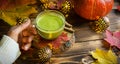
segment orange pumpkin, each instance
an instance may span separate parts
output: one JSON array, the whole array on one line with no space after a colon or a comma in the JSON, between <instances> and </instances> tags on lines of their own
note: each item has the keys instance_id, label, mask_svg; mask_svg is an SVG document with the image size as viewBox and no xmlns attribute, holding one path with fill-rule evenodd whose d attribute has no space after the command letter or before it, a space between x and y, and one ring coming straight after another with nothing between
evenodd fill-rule
<instances>
[{"instance_id":1,"label":"orange pumpkin","mask_svg":"<svg viewBox=\"0 0 120 64\"><path fill-rule=\"evenodd\" d=\"M93 20L97 20L97 19L102 17L106 15L111 11L114 1L115 0L75 0L73 1L74 7L74 9L77 14L82 17L86 19Z\"/></svg>"}]
</instances>

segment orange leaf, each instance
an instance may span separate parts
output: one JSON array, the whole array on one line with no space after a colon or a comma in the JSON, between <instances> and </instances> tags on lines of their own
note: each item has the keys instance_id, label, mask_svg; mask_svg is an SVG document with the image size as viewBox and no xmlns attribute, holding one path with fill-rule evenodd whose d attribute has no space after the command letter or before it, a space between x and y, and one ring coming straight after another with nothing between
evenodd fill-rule
<instances>
[{"instance_id":1,"label":"orange leaf","mask_svg":"<svg viewBox=\"0 0 120 64\"><path fill-rule=\"evenodd\" d=\"M23 6L36 3L36 0L0 0L0 10L6 10L13 9L14 8Z\"/></svg>"}]
</instances>

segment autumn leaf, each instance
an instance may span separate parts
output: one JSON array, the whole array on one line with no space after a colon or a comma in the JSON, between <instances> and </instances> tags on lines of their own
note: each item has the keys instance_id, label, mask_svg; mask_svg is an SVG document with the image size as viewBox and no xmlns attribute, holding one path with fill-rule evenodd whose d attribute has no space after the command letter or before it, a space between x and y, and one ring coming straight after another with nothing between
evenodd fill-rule
<instances>
[{"instance_id":1,"label":"autumn leaf","mask_svg":"<svg viewBox=\"0 0 120 64\"><path fill-rule=\"evenodd\" d=\"M10 26L16 25L17 21L17 18L28 18L30 14L35 13L37 13L38 12L35 7L29 6L25 6L17 8L10 10L4 10L6 11L0 10L0 19L4 20L6 22L10 25L12 25Z\"/></svg>"},{"instance_id":2,"label":"autumn leaf","mask_svg":"<svg viewBox=\"0 0 120 64\"><path fill-rule=\"evenodd\" d=\"M16 25L17 21L18 18L25 19L23 18L28 18L30 14L39 12L37 11L35 6L32 6L32 4L34 4L38 1L36 0L0 0L0 19L4 20L6 22L10 25L12 25L10 26Z\"/></svg>"},{"instance_id":3,"label":"autumn leaf","mask_svg":"<svg viewBox=\"0 0 120 64\"><path fill-rule=\"evenodd\" d=\"M66 32L62 32L62 34L56 39L52 41L53 48L57 48L56 49L60 48L60 46L64 43L61 41L67 42L69 40L68 35Z\"/></svg>"},{"instance_id":4,"label":"autumn leaf","mask_svg":"<svg viewBox=\"0 0 120 64\"><path fill-rule=\"evenodd\" d=\"M118 64L117 57L112 51L111 48L109 51L99 50L101 49L96 49L96 51L92 51L91 54L94 59L96 59L96 61L91 64Z\"/></svg>"},{"instance_id":5,"label":"autumn leaf","mask_svg":"<svg viewBox=\"0 0 120 64\"><path fill-rule=\"evenodd\" d=\"M0 11L0 19L4 20L6 22L10 25L12 25L10 26L16 25L17 22L16 21L14 17L10 18L12 17L6 16L6 13Z\"/></svg>"},{"instance_id":6,"label":"autumn leaf","mask_svg":"<svg viewBox=\"0 0 120 64\"><path fill-rule=\"evenodd\" d=\"M112 32L108 30L107 29L105 33L106 37L106 38L103 39L108 42L111 46L115 46L120 49L120 32Z\"/></svg>"},{"instance_id":7,"label":"autumn leaf","mask_svg":"<svg viewBox=\"0 0 120 64\"><path fill-rule=\"evenodd\" d=\"M6 10L13 9L17 7L26 6L27 5L36 3L36 0L0 0L0 10Z\"/></svg>"}]
</instances>

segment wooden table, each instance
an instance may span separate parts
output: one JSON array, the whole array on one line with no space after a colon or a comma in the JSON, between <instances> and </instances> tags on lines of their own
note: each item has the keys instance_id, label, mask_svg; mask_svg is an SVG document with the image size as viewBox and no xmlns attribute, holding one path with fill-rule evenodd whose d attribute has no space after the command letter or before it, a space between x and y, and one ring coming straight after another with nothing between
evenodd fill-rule
<instances>
[{"instance_id":1,"label":"wooden table","mask_svg":"<svg viewBox=\"0 0 120 64\"><path fill-rule=\"evenodd\" d=\"M82 23L82 21L86 21L88 20L79 19L77 22L76 20L77 24L76 22L74 26L75 32L75 36L76 40L74 45L73 45L71 49L70 49L66 52L65 53L53 58L53 64L81 64L81 59L86 56L89 55L89 52L95 50L96 48L105 49L103 46L104 46L102 42L103 42L103 38L104 38L103 34L98 34L91 30L88 24L88 22ZM118 13L114 13L117 11L113 10L106 16L110 19L110 26L107 28L111 31L120 31L120 12Z\"/></svg>"},{"instance_id":2,"label":"wooden table","mask_svg":"<svg viewBox=\"0 0 120 64\"><path fill-rule=\"evenodd\" d=\"M97 48L104 49L102 42L104 37L103 38L103 34L98 34L93 31L89 28L88 23L89 20L85 20L85 19L78 17L80 16L75 15L71 18L74 18L74 22L73 19L69 19L69 21L68 22L73 25L73 29L75 30L75 44L73 44L73 46L67 51L62 54L54 56L53 56L51 60L52 64L79 64L81 63L81 59L85 56L89 54L89 51L92 51L96 49ZM117 12L113 9L107 16L110 20L110 25L108 29L112 31L116 31L119 30L120 32L120 12ZM1 24L0 22L0 36L1 38L3 34L7 34L5 33L9 30L10 26L9 26L1 20L0 19ZM114 6L118 5L119 4L115 3ZM20 64L22 63L17 63ZM22 64L24 64L23 62ZM33 62L32 64L34 64Z\"/></svg>"}]
</instances>

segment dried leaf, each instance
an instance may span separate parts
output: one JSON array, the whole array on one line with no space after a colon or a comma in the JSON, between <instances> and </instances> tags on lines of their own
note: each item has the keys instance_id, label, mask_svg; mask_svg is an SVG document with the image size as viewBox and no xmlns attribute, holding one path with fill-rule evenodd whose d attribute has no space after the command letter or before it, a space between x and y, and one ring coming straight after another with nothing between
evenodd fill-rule
<instances>
[{"instance_id":1,"label":"dried leaf","mask_svg":"<svg viewBox=\"0 0 120 64\"><path fill-rule=\"evenodd\" d=\"M119 39L120 39L120 32L113 32L113 36L114 36Z\"/></svg>"},{"instance_id":2,"label":"dried leaf","mask_svg":"<svg viewBox=\"0 0 120 64\"><path fill-rule=\"evenodd\" d=\"M52 41L53 48L57 48L56 49L61 47L59 46L61 46L63 42L61 41L67 42L69 40L68 35L66 32L63 32L58 38Z\"/></svg>"},{"instance_id":3,"label":"dried leaf","mask_svg":"<svg viewBox=\"0 0 120 64\"><path fill-rule=\"evenodd\" d=\"M106 34L105 32L106 38L103 40L106 40L111 46L115 46L120 49L120 32L112 32L114 33L110 32L112 31L106 30Z\"/></svg>"},{"instance_id":4,"label":"dried leaf","mask_svg":"<svg viewBox=\"0 0 120 64\"><path fill-rule=\"evenodd\" d=\"M0 19L2 19L10 25L12 25L10 26L16 25L17 22L16 21L15 17L10 17L6 14L8 13L3 12L0 12Z\"/></svg>"},{"instance_id":5,"label":"dried leaf","mask_svg":"<svg viewBox=\"0 0 120 64\"><path fill-rule=\"evenodd\" d=\"M27 5L36 3L36 0L0 0L0 10L6 10L13 9L18 7L25 6Z\"/></svg>"},{"instance_id":6,"label":"dried leaf","mask_svg":"<svg viewBox=\"0 0 120 64\"><path fill-rule=\"evenodd\" d=\"M111 48L109 51L99 50L101 49L96 49L96 51L92 51L91 53L94 59L96 59L96 61L91 64L118 64L117 57L112 51Z\"/></svg>"},{"instance_id":7,"label":"dried leaf","mask_svg":"<svg viewBox=\"0 0 120 64\"><path fill-rule=\"evenodd\" d=\"M16 25L17 21L17 18L27 18L30 14L35 13L37 13L37 9L36 11L35 7L27 6L22 6L24 7L17 8L10 10L7 11L5 10L6 11L0 10L0 19L2 19L10 25L12 25L10 26Z\"/></svg>"}]
</instances>

